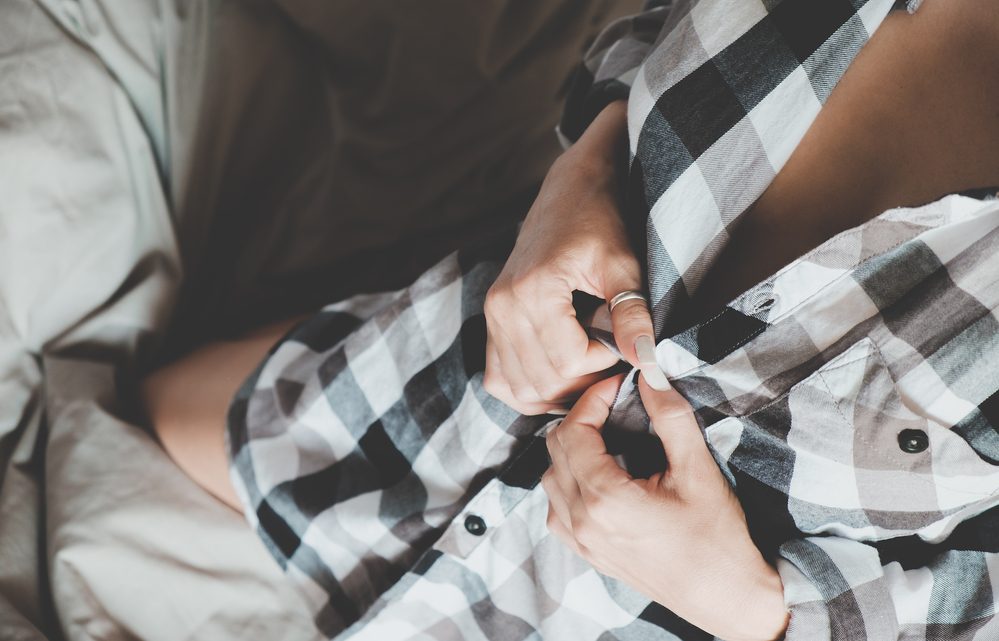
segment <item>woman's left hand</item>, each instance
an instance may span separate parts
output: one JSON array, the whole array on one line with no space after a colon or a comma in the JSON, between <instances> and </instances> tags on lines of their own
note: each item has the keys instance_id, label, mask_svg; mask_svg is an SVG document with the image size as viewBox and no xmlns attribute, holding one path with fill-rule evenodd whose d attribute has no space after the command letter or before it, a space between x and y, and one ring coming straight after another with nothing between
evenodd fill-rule
<instances>
[{"instance_id":1,"label":"woman's left hand","mask_svg":"<svg viewBox=\"0 0 999 641\"><path fill-rule=\"evenodd\" d=\"M553 465L541 480L550 500L548 519L549 529L601 573L619 579L705 631L730 641L771 640L782 637L788 621L780 578L752 542L741 506L711 455L688 403L674 390L655 392L641 379L640 392L655 431L663 444L669 464L668 470L646 479L634 479L608 454L601 433L622 378L618 376L595 384L582 396L562 423L550 431L546 439Z\"/></svg>"}]
</instances>

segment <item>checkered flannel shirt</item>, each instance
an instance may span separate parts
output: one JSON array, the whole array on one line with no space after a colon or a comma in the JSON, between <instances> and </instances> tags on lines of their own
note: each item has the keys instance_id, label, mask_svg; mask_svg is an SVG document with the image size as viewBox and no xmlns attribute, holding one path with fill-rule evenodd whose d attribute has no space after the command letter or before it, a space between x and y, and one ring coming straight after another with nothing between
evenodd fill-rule
<instances>
[{"instance_id":1,"label":"checkered flannel shirt","mask_svg":"<svg viewBox=\"0 0 999 641\"><path fill-rule=\"evenodd\" d=\"M790 612L789 640L999 639L999 622L994 617L999 577L999 317L999 202L981 195L953 195L919 208L890 210L829 240L737 298L709 321L678 332L670 324L714 259L741 213L759 196L787 160L848 64L893 7L892 0L703 0L651 5L643 14L610 26L589 53L565 112L561 133L572 139L609 100L627 96L632 160L628 215L647 221L649 272L660 364L694 407L709 447L742 502L754 540L780 571ZM230 408L228 439L234 481L250 523L310 604L322 633L340 639L446 639L699 640L711 637L618 581L602 576L557 541L546 529L547 500L538 482L547 465L545 417L522 417L483 391L485 327L482 302L512 245L513 235L456 253L399 292L358 297L326 307L279 342L242 388ZM639 473L664 465L629 377L612 413L607 439L629 469Z\"/></svg>"}]
</instances>

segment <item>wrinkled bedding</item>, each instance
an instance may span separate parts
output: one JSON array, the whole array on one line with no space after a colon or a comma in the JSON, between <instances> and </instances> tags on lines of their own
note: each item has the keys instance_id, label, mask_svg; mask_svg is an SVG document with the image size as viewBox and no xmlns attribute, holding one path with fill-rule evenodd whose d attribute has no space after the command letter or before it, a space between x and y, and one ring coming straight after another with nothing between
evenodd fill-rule
<instances>
[{"instance_id":1,"label":"wrinkled bedding","mask_svg":"<svg viewBox=\"0 0 999 641\"><path fill-rule=\"evenodd\" d=\"M243 520L197 488L169 461L146 431L133 391L141 372L196 343L305 310L354 292L395 287L461 242L519 218L558 147L552 132L566 79L588 38L611 17L634 9L638 2L552 0L412 3L377 0L337 3L314 0L4 0L0 5L0 421L0 639L309 639L317 634L299 599Z\"/></svg>"}]
</instances>

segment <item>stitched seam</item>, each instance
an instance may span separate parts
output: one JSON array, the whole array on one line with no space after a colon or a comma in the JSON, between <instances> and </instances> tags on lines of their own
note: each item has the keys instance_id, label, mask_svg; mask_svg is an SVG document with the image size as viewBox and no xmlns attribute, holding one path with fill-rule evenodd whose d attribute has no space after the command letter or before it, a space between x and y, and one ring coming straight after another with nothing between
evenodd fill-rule
<instances>
[{"instance_id":1,"label":"stitched seam","mask_svg":"<svg viewBox=\"0 0 999 641\"><path fill-rule=\"evenodd\" d=\"M747 344L754 338L770 327L770 325L768 324L759 328L748 336L738 340L730 347L720 350L726 354L721 358L725 358L737 349Z\"/></svg>"},{"instance_id":2,"label":"stitched seam","mask_svg":"<svg viewBox=\"0 0 999 641\"><path fill-rule=\"evenodd\" d=\"M848 419L845 414L836 395L832 392L831 388L825 378L824 374L829 371L833 371L841 367L840 365L832 370L817 370L817 374L816 378L821 382L824 389L844 424L844 427L848 428L852 431L855 431L852 424ZM861 359L857 359L850 362L852 363ZM845 366L846 364L841 365Z\"/></svg>"},{"instance_id":3,"label":"stitched seam","mask_svg":"<svg viewBox=\"0 0 999 641\"><path fill-rule=\"evenodd\" d=\"M813 299L833 285L850 276L853 269L831 281L804 299L784 314L768 322L766 326L762 327L747 338L740 345L738 341L718 362L731 355L732 351L746 344L765 330L771 328L779 322L791 316L795 312L799 310ZM676 379L690 374L704 368L704 364L692 367L685 371L675 376ZM694 328L698 330L707 326L707 322L703 325ZM710 322L715 320L720 314L712 318Z\"/></svg>"},{"instance_id":4,"label":"stitched seam","mask_svg":"<svg viewBox=\"0 0 999 641\"><path fill-rule=\"evenodd\" d=\"M986 498L999 494L999 489L989 492L976 492L952 485L947 481L935 476L934 479L929 479L922 475L915 472L901 470L911 479L931 487L943 487L954 493L975 497ZM877 366L883 369L888 379L890 388L895 395L901 398L901 394L881 349L873 339L866 337L860 340L868 340L873 349L872 353L878 361ZM824 369L817 371L827 392L836 406L837 411L851 429L856 432L856 429L843 413L836 396L832 391L824 377L824 374L856 362L866 357L857 357L830 369ZM951 515L946 515L942 518L950 518ZM958 510L963 508L958 507L953 509ZM926 419L929 424L931 419Z\"/></svg>"},{"instance_id":5,"label":"stitched seam","mask_svg":"<svg viewBox=\"0 0 999 641\"><path fill-rule=\"evenodd\" d=\"M758 283L735 298L717 314L701 324L693 326L692 330L699 330L709 325L729 309L736 311L732 306L749 297L768 285L772 285L784 275L812 257L818 254L826 244L841 235L859 233L893 209L892 208L866 221L860 225L840 233L796 259L768 278ZM919 238L928 232L945 227L952 223L946 220L936 225L920 225L921 229L911 236L903 239L849 267L845 273L819 288L783 314L770 320L770 326L787 318L831 286L850 276L862 265L876 258L884 256L902 246ZM703 365L691 368L677 375L677 379L703 367Z\"/></svg>"},{"instance_id":6,"label":"stitched seam","mask_svg":"<svg viewBox=\"0 0 999 641\"><path fill-rule=\"evenodd\" d=\"M830 366L830 364L842 355L842 353L829 361L821 365L799 381L793 384L784 392L779 394L772 400L743 416L747 417L769 408L791 394L793 390L801 386L815 378L821 378L823 374L835 371L863 359L868 357L863 355L852 358L844 362ZM863 341L867 341L873 344L874 342L869 336L865 336L843 351L845 353ZM835 400L835 396L829 387L827 382L823 378L822 383L827 393ZM846 419L845 415L841 414L842 418Z\"/></svg>"},{"instance_id":7,"label":"stitched seam","mask_svg":"<svg viewBox=\"0 0 999 641\"><path fill-rule=\"evenodd\" d=\"M875 258L880 257L917 238L925 232L940 227L932 227L908 239L903 240L864 260L859 262L842 274L818 289L781 315L769 321L767 325L748 337L740 345L737 341L728 351L718 362L731 355L732 351L746 344L765 330L792 316L815 298L834 285L845 279L850 278L857 268ZM767 284L772 284L785 271L796 265L808 255L804 256L773 276L771 280L764 281L733 300L733 304L737 302L744 296ZM697 331L706 327L729 309L734 309L727 305L726 308L710 319L692 329ZM678 374L674 378L684 377L703 368L706 363L701 365L692 367Z\"/></svg>"}]
</instances>

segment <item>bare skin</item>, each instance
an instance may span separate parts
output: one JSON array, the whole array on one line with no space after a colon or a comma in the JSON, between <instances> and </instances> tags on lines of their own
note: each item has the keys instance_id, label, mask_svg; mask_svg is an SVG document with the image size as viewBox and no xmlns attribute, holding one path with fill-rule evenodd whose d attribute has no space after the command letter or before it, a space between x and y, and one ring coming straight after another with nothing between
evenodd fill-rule
<instances>
[{"instance_id":1,"label":"bare skin","mask_svg":"<svg viewBox=\"0 0 999 641\"><path fill-rule=\"evenodd\" d=\"M927 0L915 15L897 13L887 18L847 71L797 149L759 200L753 206L695 295L691 323L714 312L738 294L837 233L861 223L890 207L923 204L951 192L999 184L999 19L999 3L983 3L972 0ZM237 387L291 323L270 327L235 341L206 346L148 377L142 390L151 423L168 453L193 479L237 511L240 507L229 480L223 436L227 406ZM506 372L487 363L488 390L510 404L545 410L558 400L558 385L525 379L527 387L548 386L548 395L514 395ZM560 363L557 368L571 387L597 370ZM601 116L609 130L624 131L615 120L623 117L622 105L613 105ZM537 351L514 341L503 347L505 355ZM553 179L552 193L567 193L567 182ZM573 225L571 211L556 212L568 229ZM621 273L633 271L624 260ZM598 281L602 278L588 275L583 280ZM589 349L581 342L581 358ZM599 239L606 230L597 225ZM573 251L564 246L555 253Z\"/></svg>"},{"instance_id":2,"label":"bare skin","mask_svg":"<svg viewBox=\"0 0 999 641\"><path fill-rule=\"evenodd\" d=\"M243 510L228 475L228 459L224 445L224 426L229 404L239 387L263 358L271 346L301 318L296 318L269 325L234 340L209 344L156 371L142 382L141 393L147 415L165 450L183 471L207 491L237 511Z\"/></svg>"},{"instance_id":3,"label":"bare skin","mask_svg":"<svg viewBox=\"0 0 999 641\"><path fill-rule=\"evenodd\" d=\"M890 207L920 205L956 191L999 184L999 4L964 1L943 2L930 0L913 15L898 13L889 16L850 66L790 159L747 215L695 297L696 316L705 317L759 281L836 234L860 224Z\"/></svg>"},{"instance_id":4,"label":"bare skin","mask_svg":"<svg viewBox=\"0 0 999 641\"><path fill-rule=\"evenodd\" d=\"M900 12L888 17L851 65L794 153L758 201L750 208L738 230L700 287L693 306L698 316L711 314L738 294L838 232L861 223L889 207L920 204L963 189L999 184L999 68L999 4L968 0L930 1L912 16ZM168 452L197 481L238 510L228 477L222 436L226 407L239 384L293 322L289 321L264 328L234 341L209 345L152 374L143 384L144 399L153 426ZM620 106L611 106L613 117L624 117Z\"/></svg>"},{"instance_id":5,"label":"bare skin","mask_svg":"<svg viewBox=\"0 0 999 641\"><path fill-rule=\"evenodd\" d=\"M995 184L999 175L997 158L999 39L998 5L967 0L927 0L914 16L897 11L888 17L848 69L811 128L771 185L749 212L704 283L680 324L694 324L758 281L831 236L893 206L922 204L952 191ZM607 299L624 290L643 289L640 267L626 241L618 213L619 178L613 173L614 155L626 135L624 102L610 105L590 125L579 140L551 168L539 196L528 213L514 250L487 296L485 309L488 331L484 384L488 392L524 414L538 414L571 401L606 365L599 346L587 342L569 302L574 288ZM648 311L638 300L621 304L613 324L615 339L625 359L637 366L636 341L653 333Z\"/></svg>"}]
</instances>

